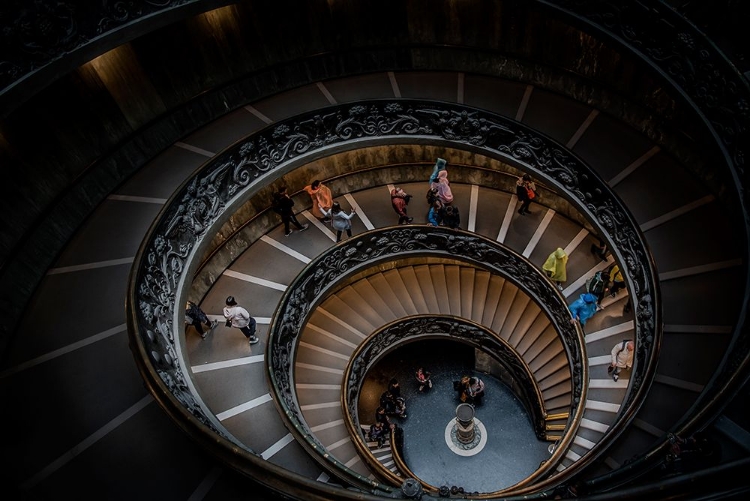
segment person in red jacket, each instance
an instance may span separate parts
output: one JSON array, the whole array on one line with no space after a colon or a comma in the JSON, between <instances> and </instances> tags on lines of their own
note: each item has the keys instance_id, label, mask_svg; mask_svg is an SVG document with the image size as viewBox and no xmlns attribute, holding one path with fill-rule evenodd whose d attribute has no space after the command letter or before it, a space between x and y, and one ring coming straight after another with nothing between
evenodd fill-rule
<instances>
[{"instance_id":1,"label":"person in red jacket","mask_svg":"<svg viewBox=\"0 0 750 501\"><path fill-rule=\"evenodd\" d=\"M413 195L407 194L401 187L394 187L390 193L393 210L399 215L398 225L407 224L413 222L413 217L409 217L407 213L407 206Z\"/></svg>"}]
</instances>

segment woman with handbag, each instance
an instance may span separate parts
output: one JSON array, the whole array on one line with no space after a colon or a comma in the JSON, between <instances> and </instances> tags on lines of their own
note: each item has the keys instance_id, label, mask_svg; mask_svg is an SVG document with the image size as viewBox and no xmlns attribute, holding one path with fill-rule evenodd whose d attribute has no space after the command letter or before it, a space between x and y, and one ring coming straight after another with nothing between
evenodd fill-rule
<instances>
[{"instance_id":1,"label":"woman with handbag","mask_svg":"<svg viewBox=\"0 0 750 501\"><path fill-rule=\"evenodd\" d=\"M532 213L528 209L532 201L536 195L536 189L535 185L528 174L524 174L523 176L518 177L516 184L516 193L521 205L518 211L519 214L523 215Z\"/></svg>"}]
</instances>

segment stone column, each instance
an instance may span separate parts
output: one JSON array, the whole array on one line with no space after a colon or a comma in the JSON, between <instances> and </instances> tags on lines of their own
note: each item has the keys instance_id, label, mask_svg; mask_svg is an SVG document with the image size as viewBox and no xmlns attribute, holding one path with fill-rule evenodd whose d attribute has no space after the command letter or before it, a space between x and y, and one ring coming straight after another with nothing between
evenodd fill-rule
<instances>
[{"instance_id":1,"label":"stone column","mask_svg":"<svg viewBox=\"0 0 750 501\"><path fill-rule=\"evenodd\" d=\"M456 433L456 437L459 442L466 444L472 443L474 439L475 435L474 419L475 411L473 406L466 403L461 403L456 409L456 420L457 424Z\"/></svg>"}]
</instances>

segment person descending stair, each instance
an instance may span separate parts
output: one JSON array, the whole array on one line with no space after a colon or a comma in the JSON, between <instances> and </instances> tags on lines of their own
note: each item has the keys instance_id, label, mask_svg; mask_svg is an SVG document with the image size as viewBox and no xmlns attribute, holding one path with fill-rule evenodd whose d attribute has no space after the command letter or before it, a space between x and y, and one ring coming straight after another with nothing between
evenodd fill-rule
<instances>
[{"instance_id":1,"label":"person descending stair","mask_svg":"<svg viewBox=\"0 0 750 501\"><path fill-rule=\"evenodd\" d=\"M452 203L454 198L450 187L450 183L448 179L448 173L446 167L447 163L443 158L438 158L434 167L433 172L429 180L431 189L436 189L438 198L443 205L448 205Z\"/></svg>"},{"instance_id":2,"label":"person descending stair","mask_svg":"<svg viewBox=\"0 0 750 501\"><path fill-rule=\"evenodd\" d=\"M583 327L590 318L598 311L597 304L597 297L590 293L584 293L569 306L572 317L571 322L574 323L578 322Z\"/></svg>"},{"instance_id":3,"label":"person descending stair","mask_svg":"<svg viewBox=\"0 0 750 501\"><path fill-rule=\"evenodd\" d=\"M407 224L413 222L413 217L409 217L407 213L407 206L413 195L407 194L401 187L394 187L390 192L392 207L399 217L398 224Z\"/></svg>"},{"instance_id":4,"label":"person descending stair","mask_svg":"<svg viewBox=\"0 0 750 501\"><path fill-rule=\"evenodd\" d=\"M309 228L309 224L301 224L297 219L293 210L294 202L288 194L287 187L282 186L274 196L272 208L276 212L281 215L282 221L284 224L285 237L291 235L292 231L290 227L290 223L294 225L299 231L303 231Z\"/></svg>"},{"instance_id":5,"label":"person descending stair","mask_svg":"<svg viewBox=\"0 0 750 501\"><path fill-rule=\"evenodd\" d=\"M518 211L519 215L532 214L528 209L532 201L536 196L536 187L528 173L522 176L518 177L516 184L516 194L521 204L521 205Z\"/></svg>"},{"instance_id":6,"label":"person descending stair","mask_svg":"<svg viewBox=\"0 0 750 501\"><path fill-rule=\"evenodd\" d=\"M566 265L567 265L568 257L562 248L558 247L555 251L550 254L544 264L543 269L547 275L555 284L559 290L563 291L562 283L567 280Z\"/></svg>"},{"instance_id":7,"label":"person descending stair","mask_svg":"<svg viewBox=\"0 0 750 501\"><path fill-rule=\"evenodd\" d=\"M320 181L315 179L311 184L304 187L304 190L307 192L311 199L311 213L317 218L325 222L326 219L322 212L321 207L326 210L331 209L333 199L331 190Z\"/></svg>"},{"instance_id":8,"label":"person descending stair","mask_svg":"<svg viewBox=\"0 0 750 501\"><path fill-rule=\"evenodd\" d=\"M255 344L259 342L259 338L255 335L256 331L256 321L249 313L246 309L238 305L233 295L226 298L226 305L223 310L223 314L226 319L226 326L237 328L245 335L250 345Z\"/></svg>"},{"instance_id":9,"label":"person descending stair","mask_svg":"<svg viewBox=\"0 0 750 501\"><path fill-rule=\"evenodd\" d=\"M602 270L596 272L586 283L586 289L588 293L595 295L597 299L596 303L598 312L603 309L601 303L604 297L609 290L609 274L607 270Z\"/></svg>"},{"instance_id":10,"label":"person descending stair","mask_svg":"<svg viewBox=\"0 0 750 501\"><path fill-rule=\"evenodd\" d=\"M621 289L625 288L625 284L623 275L619 265L615 264L611 268L609 272L611 283L609 290L610 297L614 298Z\"/></svg>"},{"instance_id":11,"label":"person descending stair","mask_svg":"<svg viewBox=\"0 0 750 501\"><path fill-rule=\"evenodd\" d=\"M633 363L634 345L633 341L626 339L614 346L611 351L611 362L608 371L614 381L618 381L620 373L624 369L630 370Z\"/></svg>"},{"instance_id":12,"label":"person descending stair","mask_svg":"<svg viewBox=\"0 0 750 501\"><path fill-rule=\"evenodd\" d=\"M377 442L377 446L379 449L382 448L386 440L389 429L385 427L383 421L377 421L370 426L369 433L369 440Z\"/></svg>"},{"instance_id":13,"label":"person descending stair","mask_svg":"<svg viewBox=\"0 0 750 501\"><path fill-rule=\"evenodd\" d=\"M185 323L188 325L193 325L201 336L202 339L205 339L208 333L213 331L213 330L219 322L215 320L211 322L203 310L191 301L187 301L185 315ZM204 331L203 326L204 325L210 330Z\"/></svg>"},{"instance_id":14,"label":"person descending stair","mask_svg":"<svg viewBox=\"0 0 750 501\"><path fill-rule=\"evenodd\" d=\"M452 205L446 205L441 210L442 224L448 227L454 229L460 227L460 216L458 208Z\"/></svg>"},{"instance_id":15,"label":"person descending stair","mask_svg":"<svg viewBox=\"0 0 750 501\"><path fill-rule=\"evenodd\" d=\"M339 202L334 202L330 210L326 210L321 206L319 206L324 216L331 218L331 225L337 232L337 237L336 242L341 242L342 232L346 231L348 237L352 237L351 226L352 228L351 220L354 216L356 212L353 207L348 215L341 208Z\"/></svg>"}]
</instances>

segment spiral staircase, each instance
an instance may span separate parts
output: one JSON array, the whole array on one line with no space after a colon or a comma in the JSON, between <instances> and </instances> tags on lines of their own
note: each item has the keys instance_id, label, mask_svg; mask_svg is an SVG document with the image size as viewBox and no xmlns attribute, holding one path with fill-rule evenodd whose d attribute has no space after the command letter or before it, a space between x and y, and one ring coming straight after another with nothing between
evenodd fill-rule
<instances>
[{"instance_id":1,"label":"spiral staircase","mask_svg":"<svg viewBox=\"0 0 750 501\"><path fill-rule=\"evenodd\" d=\"M175 427L163 393L132 364L138 343L127 335L126 301L140 249L154 222L169 216L172 196L234 144L298 115L344 103L366 107L375 100L427 99L486 111L516 121L557 142L590 167L622 201L641 230L658 276L658 308L663 327L655 366L642 401L629 407L633 384L627 375L615 383L606 375L610 349L617 341L635 336L636 315L622 311L632 290L609 299L584 328L587 387L581 418L554 472L586 465L574 480L599 493L614 485L616 497L638 496L630 490L640 477L645 484L669 480L668 437L690 416L700 416L711 396L703 391L726 370L739 343L732 336L743 320L746 297L744 234L737 229L736 206L724 202L711 182L699 181L690 168L690 154L673 153L596 100L576 99L535 84L481 72L459 71L437 65L429 71L374 71L311 81L237 107L173 142L152 160L136 160L137 170L101 201L64 245L29 298L3 360L1 384L6 408L7 451L6 490L18 499L42 499L65 494L96 498L201 499L206 497L272 499L282 493L300 499L404 495L361 453L360 440L385 470L399 474L389 442L382 450L347 428L341 381L353 354L370 334L397 320L428 314L463 318L494 332L520 355L533 373L549 415L564 414L571 405L571 370L564 345L537 304L519 287L500 275L458 261L417 259L380 266L331 289L301 329L294 364L293 393L310 432L338 464L371 482L372 491L347 489L349 474L338 476L312 453L288 419L268 375L270 332L280 300L308 264L333 249L335 235L309 214L309 198L298 189L320 173L345 208L356 207L355 236L396 224L387 193L395 182L416 196L408 208L416 226L426 224L422 197L433 158L445 154L456 177L451 185L462 217L461 230L504 245L538 268L553 249L563 247L570 257L563 297L569 304L583 291L586 279L610 264L588 252L599 237L585 215L570 208L571 195L541 181L542 193L529 216L517 215L517 200L510 187L519 167L503 163L504 172L489 172L487 159L473 150L396 140L393 152L407 152L412 157L379 159L370 145L362 145L368 168L328 177L324 173L349 157L317 158L266 176L240 205L231 206L217 235L190 266L184 290L217 320L227 295L235 295L257 319L261 343L250 347L239 332L220 325L205 339L176 325L176 357L208 416L204 421L189 415ZM722 449L721 465L745 466L750 448L750 421L737 401L706 419L705 431ZM269 190L291 180L299 219L311 228L287 237L267 206ZM214 439L194 435L195 426L205 426L257 458L248 465L242 455L209 454ZM747 482L734 480L729 491L711 488L725 498L747 492ZM546 439L556 444L567 418L552 422ZM537 497L562 493L549 485ZM720 465L708 473L726 481ZM748 394L745 384L736 400Z\"/></svg>"}]
</instances>

